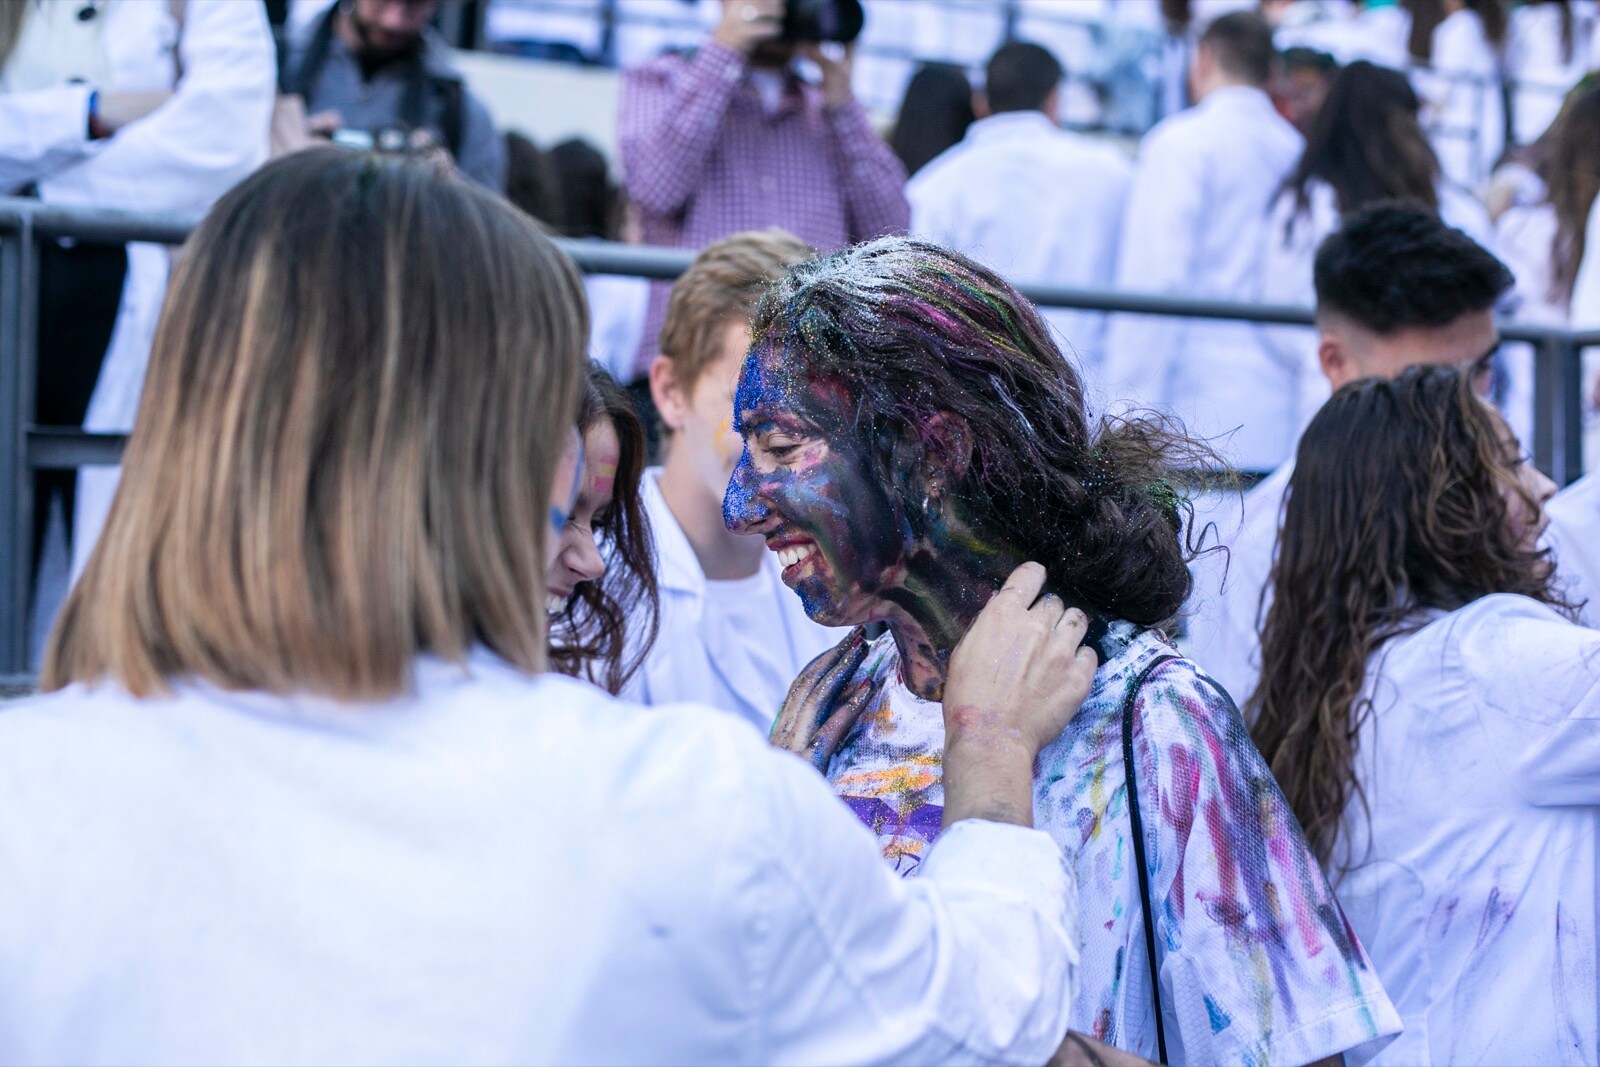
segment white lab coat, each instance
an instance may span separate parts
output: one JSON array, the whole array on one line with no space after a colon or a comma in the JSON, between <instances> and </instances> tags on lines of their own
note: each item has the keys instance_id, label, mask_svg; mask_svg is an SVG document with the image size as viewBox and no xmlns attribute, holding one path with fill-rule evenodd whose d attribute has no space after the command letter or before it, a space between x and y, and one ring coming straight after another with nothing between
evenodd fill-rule
<instances>
[{"instance_id":1,"label":"white lab coat","mask_svg":"<svg viewBox=\"0 0 1600 1067\"><path fill-rule=\"evenodd\" d=\"M1111 288L1115 283L1116 252L1133 165L1113 146L1057 128L1042 112L1000 113L972 124L963 140L933 160L907 184L912 233L945 244L990 266L1015 284L1041 283L1089 288ZM1075 353L1092 381L1103 360L1105 317L1102 313L1056 309L1044 312L1064 352Z\"/></svg>"},{"instance_id":2,"label":"white lab coat","mask_svg":"<svg viewBox=\"0 0 1600 1067\"><path fill-rule=\"evenodd\" d=\"M1549 520L1545 539L1551 550L1565 594L1571 602L1585 601L1582 618L1586 625L1600 628L1600 469L1591 472L1560 492L1547 503L1546 510Z\"/></svg>"},{"instance_id":3,"label":"white lab coat","mask_svg":"<svg viewBox=\"0 0 1600 1067\"><path fill-rule=\"evenodd\" d=\"M712 647L703 630L707 579L684 532L664 500L659 487L660 468L648 468L641 482L641 496L655 543L660 601L658 637L646 658L623 692L624 698L650 705L689 701L719 705L753 723L765 735L782 707L789 683L814 658L840 642L850 631L822 626L809 619L798 596L784 586L775 553L763 551L760 573L768 579L775 616L766 630L743 635L749 642L761 644L769 652L775 649L793 665L780 689L771 687L751 669L740 647ZM737 698L730 704L719 703L718 695L730 692Z\"/></svg>"},{"instance_id":4,"label":"white lab coat","mask_svg":"<svg viewBox=\"0 0 1600 1067\"><path fill-rule=\"evenodd\" d=\"M182 35L166 0L112 0L101 12L112 79L102 91L174 91L173 98L146 118L97 143L87 140L88 88L76 84L0 96L0 185L8 190L33 181L43 202L155 212L199 212L264 161L276 78L274 51L264 11L258 4L233 0L186 0ZM169 252L162 246L135 243L128 248L128 270L117 321L84 423L89 430L123 433L131 428L167 279ZM79 568L97 535L115 485L116 470L101 468L80 473L75 555Z\"/></svg>"},{"instance_id":5,"label":"white lab coat","mask_svg":"<svg viewBox=\"0 0 1600 1067\"><path fill-rule=\"evenodd\" d=\"M1219 541L1227 550L1203 556L1192 565L1196 587L1186 611L1188 655L1231 694L1241 710L1255 689L1260 673L1259 617L1264 620L1271 593L1264 598L1274 561L1283 505L1295 464L1292 457L1243 496L1242 515L1236 524L1229 519L1218 523Z\"/></svg>"},{"instance_id":6,"label":"white lab coat","mask_svg":"<svg viewBox=\"0 0 1600 1067\"><path fill-rule=\"evenodd\" d=\"M1158 124L1143 140L1124 219L1117 274L1120 289L1174 296L1250 302L1259 301L1262 283L1261 249L1270 203L1301 150L1302 139L1261 90L1236 86L1216 89L1199 104ZM1297 428L1294 392L1298 368L1278 360L1259 327L1247 324L1119 315L1113 318L1107 350L1106 384L1113 398L1172 409L1238 466L1271 469L1287 456Z\"/></svg>"},{"instance_id":7,"label":"white lab coat","mask_svg":"<svg viewBox=\"0 0 1600 1067\"><path fill-rule=\"evenodd\" d=\"M1316 251L1326 237L1337 229L1341 220L1333 187L1318 178L1307 183L1307 209L1297 215L1294 194L1286 189L1274 201L1264 236L1262 298L1265 303L1313 307L1315 302L1313 269ZM1274 326L1263 331L1283 364L1297 368L1296 389L1299 406L1296 424L1297 434L1331 394L1317 357L1317 336L1314 327ZM1441 220L1490 250L1496 249L1496 234L1485 206L1467 191L1446 181L1440 181L1436 189Z\"/></svg>"},{"instance_id":8,"label":"white lab coat","mask_svg":"<svg viewBox=\"0 0 1600 1067\"><path fill-rule=\"evenodd\" d=\"M1558 113L1565 95L1591 67L1597 22L1593 3L1577 0L1569 5L1572 25L1570 54L1564 58L1561 25L1561 5L1553 3L1519 6L1511 12L1508 31L1506 69L1513 84L1512 95L1513 132L1518 143L1530 144L1545 132Z\"/></svg>"},{"instance_id":9,"label":"white lab coat","mask_svg":"<svg viewBox=\"0 0 1600 1067\"><path fill-rule=\"evenodd\" d=\"M1375 1064L1593 1064L1600 1061L1600 997L1597 993L1597 844L1600 840L1600 632L1574 625L1546 606L1518 595L1489 595L1384 644L1368 663L1366 694L1373 702L1356 741L1355 773L1365 802L1352 797L1344 814L1350 873L1333 877L1338 899L1404 1022L1403 1034L1375 1058Z\"/></svg>"},{"instance_id":10,"label":"white lab coat","mask_svg":"<svg viewBox=\"0 0 1600 1067\"><path fill-rule=\"evenodd\" d=\"M969 818L942 834L914 881L893 875L868 832L805 761L770 747L745 724L707 707L642 708L558 675L529 678L480 651L463 667L423 658L405 697L359 706L180 682L172 696L137 701L113 684L72 687L0 710L0 1057L2 1063L475 1063L479 1064L1044 1063L1062 1039L1077 990L1076 887L1055 843L1043 832Z\"/></svg>"},{"instance_id":11,"label":"white lab coat","mask_svg":"<svg viewBox=\"0 0 1600 1067\"><path fill-rule=\"evenodd\" d=\"M1477 12L1464 8L1447 16L1434 30L1430 68L1416 70L1414 78L1419 95L1427 102L1426 124L1446 179L1468 188L1475 188L1487 177L1504 149L1504 108L1501 92L1501 59L1488 39Z\"/></svg>"}]
</instances>

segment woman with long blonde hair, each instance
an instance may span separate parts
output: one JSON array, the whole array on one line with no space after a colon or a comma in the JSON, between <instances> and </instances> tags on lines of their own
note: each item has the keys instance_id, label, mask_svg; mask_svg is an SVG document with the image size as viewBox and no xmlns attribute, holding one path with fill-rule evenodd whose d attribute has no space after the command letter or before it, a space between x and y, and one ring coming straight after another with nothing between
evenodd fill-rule
<instances>
[{"instance_id":1,"label":"woman with long blonde hair","mask_svg":"<svg viewBox=\"0 0 1600 1067\"><path fill-rule=\"evenodd\" d=\"M41 696L0 715L0 1062L908 1062L1045 1061L1064 1037L1077 942L1070 881L1049 838L1031 830L1030 761L1076 710L1094 670L1081 618L1040 593L1041 569L1023 566L960 651L952 684L972 712L949 833L919 886L902 885L818 776L735 719L698 705L648 710L547 670L547 575L582 482L577 422L587 324L578 274L552 243L505 201L409 160L324 149L274 162L223 198L193 236L164 311L120 487L102 536L51 637Z\"/></svg>"}]
</instances>

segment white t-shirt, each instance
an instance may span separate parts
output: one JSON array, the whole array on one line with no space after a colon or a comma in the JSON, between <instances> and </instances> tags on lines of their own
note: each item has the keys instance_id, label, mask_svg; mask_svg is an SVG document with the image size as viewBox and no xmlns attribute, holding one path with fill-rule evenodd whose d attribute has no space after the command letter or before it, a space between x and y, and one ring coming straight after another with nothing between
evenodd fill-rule
<instances>
[{"instance_id":1,"label":"white t-shirt","mask_svg":"<svg viewBox=\"0 0 1600 1067\"><path fill-rule=\"evenodd\" d=\"M1140 689L1134 739L1158 941L1167 1047L1171 1062L1305 1064L1342 1051L1350 1064L1363 1063L1399 1029L1399 1020L1299 831L1298 825L1233 707L1191 662L1166 663ZM1121 714L1125 695L1143 668L1172 649L1154 633L1117 622L1102 647L1108 654L1081 709L1063 735L1040 754L1035 773L1034 823L1053 837L1074 866L1081 895L1081 990L1071 1012L1072 1028L1152 1059L1156 1048L1148 967L1124 779ZM861 820L874 829L886 858L903 874L926 874L929 844L941 839L943 719L940 705L916 698L903 684L892 634L874 642L853 683L871 685L877 694L828 764L828 780Z\"/></svg>"},{"instance_id":2,"label":"white t-shirt","mask_svg":"<svg viewBox=\"0 0 1600 1067\"><path fill-rule=\"evenodd\" d=\"M1600 999L1596 970L1597 835L1600 831L1600 633L1574 625L1527 597L1486 596L1380 648L1369 668L1367 690L1375 705L1358 738L1356 771L1365 793L1367 814L1354 802L1345 818L1354 868L1338 880L1338 896L1403 1018L1406 1031L1378 1059L1393 1064L1593 1064L1600 1060Z\"/></svg>"},{"instance_id":3,"label":"white t-shirt","mask_svg":"<svg viewBox=\"0 0 1600 1067\"><path fill-rule=\"evenodd\" d=\"M484 653L466 668L422 660L411 697L363 707L182 684L171 699L134 700L116 687L73 688L0 709L0 1063L647 1063L1044 1062L1064 1035L1077 943L1073 884L1048 836L1018 827L967 821L947 833L916 884L893 878L866 834L805 763L773 749L736 717L695 705L642 709L565 677L526 678Z\"/></svg>"}]
</instances>

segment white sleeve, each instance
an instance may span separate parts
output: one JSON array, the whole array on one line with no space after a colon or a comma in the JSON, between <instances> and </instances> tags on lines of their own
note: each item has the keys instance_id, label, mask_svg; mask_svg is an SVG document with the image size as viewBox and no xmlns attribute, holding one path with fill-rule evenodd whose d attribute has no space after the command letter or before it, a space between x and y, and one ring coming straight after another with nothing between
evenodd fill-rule
<instances>
[{"instance_id":1,"label":"white sleeve","mask_svg":"<svg viewBox=\"0 0 1600 1067\"><path fill-rule=\"evenodd\" d=\"M140 211L200 211L266 159L269 122L276 88L275 54L264 10L259 4L222 0L188 0L179 48L183 74L171 99L144 119L131 124L101 144L90 159L51 178L46 198L52 201L88 204Z\"/></svg>"},{"instance_id":2,"label":"white sleeve","mask_svg":"<svg viewBox=\"0 0 1600 1067\"><path fill-rule=\"evenodd\" d=\"M1058 846L1043 832L1002 824L965 820L947 829L926 856L918 878L902 880L884 862L874 838L805 762L775 751L762 794L769 802L768 890L756 895L766 909L753 926L768 935L757 943L754 974L765 976L763 1059L776 1063L1044 1063L1065 1037L1077 976L1076 888Z\"/></svg>"},{"instance_id":3,"label":"white sleeve","mask_svg":"<svg viewBox=\"0 0 1600 1067\"><path fill-rule=\"evenodd\" d=\"M1520 598L1496 597L1495 611L1483 611L1478 625L1465 628L1458 650L1467 682L1484 706L1483 726L1513 760L1516 788L1531 804L1542 806L1600 806L1600 632L1569 622L1548 608Z\"/></svg>"},{"instance_id":4,"label":"white sleeve","mask_svg":"<svg viewBox=\"0 0 1600 1067\"><path fill-rule=\"evenodd\" d=\"M69 85L23 92L0 94L0 194L7 194L79 160L89 150L88 119L91 88L84 85Z\"/></svg>"}]
</instances>

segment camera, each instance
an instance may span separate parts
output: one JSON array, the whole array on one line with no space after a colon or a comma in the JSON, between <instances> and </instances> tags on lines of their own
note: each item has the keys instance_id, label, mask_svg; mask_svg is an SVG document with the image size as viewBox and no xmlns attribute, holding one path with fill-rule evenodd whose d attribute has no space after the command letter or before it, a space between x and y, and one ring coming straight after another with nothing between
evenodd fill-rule
<instances>
[{"instance_id":1,"label":"camera","mask_svg":"<svg viewBox=\"0 0 1600 1067\"><path fill-rule=\"evenodd\" d=\"M864 12L860 0L786 0L780 36L783 41L814 43L826 42L851 43L860 35L864 25Z\"/></svg>"}]
</instances>

